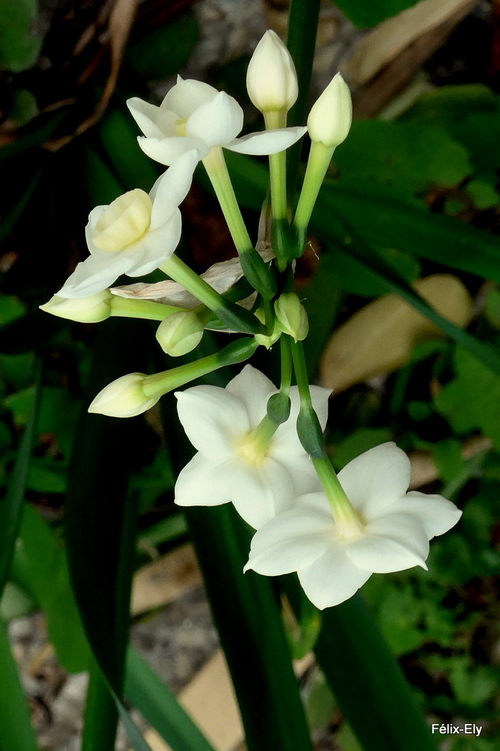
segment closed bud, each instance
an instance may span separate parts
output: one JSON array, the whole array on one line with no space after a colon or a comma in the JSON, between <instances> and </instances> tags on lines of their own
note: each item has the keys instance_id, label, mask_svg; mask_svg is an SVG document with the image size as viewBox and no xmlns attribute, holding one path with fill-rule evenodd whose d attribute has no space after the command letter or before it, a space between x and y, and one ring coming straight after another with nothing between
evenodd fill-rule
<instances>
[{"instance_id":1,"label":"closed bud","mask_svg":"<svg viewBox=\"0 0 500 751\"><path fill-rule=\"evenodd\" d=\"M264 346L269 350L275 342L279 339L282 333L278 320L274 317L273 328L271 335L261 334L257 334L253 337L259 346ZM255 313L255 315L261 323L265 323L265 314L263 309L259 308Z\"/></svg>"},{"instance_id":2,"label":"closed bud","mask_svg":"<svg viewBox=\"0 0 500 751\"><path fill-rule=\"evenodd\" d=\"M111 314L112 300L113 296L108 288L93 295L77 298L66 298L55 295L46 303L40 306L41 310L56 316L74 321L86 323L96 323L107 319Z\"/></svg>"},{"instance_id":3,"label":"closed bud","mask_svg":"<svg viewBox=\"0 0 500 751\"><path fill-rule=\"evenodd\" d=\"M321 143L328 148L334 148L343 142L347 136L352 123L352 103L349 89L341 75L337 73L312 107L307 122L309 136L313 142Z\"/></svg>"},{"instance_id":4,"label":"closed bud","mask_svg":"<svg viewBox=\"0 0 500 751\"><path fill-rule=\"evenodd\" d=\"M107 385L94 399L88 408L88 412L123 418L135 416L144 412L155 404L161 396L162 391L148 396L143 389L143 385L148 377L141 373L131 373L121 377Z\"/></svg>"},{"instance_id":5,"label":"closed bud","mask_svg":"<svg viewBox=\"0 0 500 751\"><path fill-rule=\"evenodd\" d=\"M283 293L275 303L275 313L282 332L291 336L296 342L301 341L307 336L309 327L307 314L298 297L295 293Z\"/></svg>"},{"instance_id":6,"label":"closed bud","mask_svg":"<svg viewBox=\"0 0 500 751\"><path fill-rule=\"evenodd\" d=\"M204 327L202 322L196 313L191 310L174 313L167 317L159 326L156 333L156 338L164 352L171 356L175 357L183 355L191 351L199 344L204 332Z\"/></svg>"},{"instance_id":7,"label":"closed bud","mask_svg":"<svg viewBox=\"0 0 500 751\"><path fill-rule=\"evenodd\" d=\"M250 99L256 108L263 113L281 111L286 113L297 100L298 92L297 76L292 58L287 48L274 31L268 30L258 44L250 61L247 72L247 88Z\"/></svg>"}]
</instances>

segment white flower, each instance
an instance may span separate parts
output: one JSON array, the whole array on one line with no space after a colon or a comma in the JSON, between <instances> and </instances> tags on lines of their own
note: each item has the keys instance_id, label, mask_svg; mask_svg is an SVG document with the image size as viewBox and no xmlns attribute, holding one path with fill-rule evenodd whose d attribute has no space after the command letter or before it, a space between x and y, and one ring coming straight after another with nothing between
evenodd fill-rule
<instances>
[{"instance_id":1,"label":"white flower","mask_svg":"<svg viewBox=\"0 0 500 751\"><path fill-rule=\"evenodd\" d=\"M247 69L247 89L250 99L256 108L262 112L282 110L288 112L298 98L298 86L297 77L293 60L287 48L274 31L268 30L257 45Z\"/></svg>"},{"instance_id":2,"label":"white flower","mask_svg":"<svg viewBox=\"0 0 500 751\"><path fill-rule=\"evenodd\" d=\"M296 495L319 489L319 482L312 463L299 442L295 426L299 402L296 387L291 390L292 409L289 420L279 427L266 445L262 445L251 433L266 415L267 400L277 391L271 380L248 364L224 389L212 386L197 386L177 393L179 417L189 439L198 452L179 475L175 489L175 502L182 506L214 506L232 501L239 514L254 528L258 528L281 511L290 507ZM326 424L329 390L312 386L311 391L314 405L322 426Z\"/></svg>"},{"instance_id":3,"label":"white flower","mask_svg":"<svg viewBox=\"0 0 500 751\"><path fill-rule=\"evenodd\" d=\"M337 73L312 107L307 122L309 136L313 142L319 142L328 148L336 147L344 141L350 130L352 119L352 102L349 89L341 75Z\"/></svg>"},{"instance_id":4,"label":"white flower","mask_svg":"<svg viewBox=\"0 0 500 751\"><path fill-rule=\"evenodd\" d=\"M110 317L112 308L112 300L113 296L109 290L105 289L93 295L80 298L66 298L55 295L46 303L39 306L41 310L56 316L78 322L91 323L95 323L100 322Z\"/></svg>"},{"instance_id":5,"label":"white flower","mask_svg":"<svg viewBox=\"0 0 500 751\"><path fill-rule=\"evenodd\" d=\"M190 150L157 180L149 194L139 189L132 190L117 198L109 206L98 206L91 211L86 229L86 237L90 255L86 260L78 264L75 270L58 293L58 297L73 298L90 296L107 288L122 274L138 276L150 273L173 254L181 236L181 216L178 207L185 197L190 187L197 160L196 152Z\"/></svg>"},{"instance_id":6,"label":"white flower","mask_svg":"<svg viewBox=\"0 0 500 751\"><path fill-rule=\"evenodd\" d=\"M159 107L135 97L126 101L131 113L145 137L138 137L140 148L151 158L165 165L172 164L182 154L191 149L197 150L199 160L204 159L212 147L221 146L233 151L255 155L270 154L285 150L299 139L307 129L303 127L286 128L250 134L237 139L243 127L243 110L236 100L224 92L218 92L214 87L202 82L178 77L178 81L167 94Z\"/></svg>"},{"instance_id":7,"label":"white flower","mask_svg":"<svg viewBox=\"0 0 500 751\"><path fill-rule=\"evenodd\" d=\"M298 498L293 509L281 514L257 531L253 539L247 568L271 576L297 571L302 586L309 599L320 609L336 605L351 597L367 580L372 573L385 573L404 570L417 565L426 568L430 539L447 531L457 523L461 514L454 504L438 495L426 495L419 492L406 493L410 478L410 462L406 455L391 442L369 450L349 463L339 474L339 481L357 514L358 522L350 520L339 524L334 521L331 508L324 493L312 493Z\"/></svg>"}]
</instances>

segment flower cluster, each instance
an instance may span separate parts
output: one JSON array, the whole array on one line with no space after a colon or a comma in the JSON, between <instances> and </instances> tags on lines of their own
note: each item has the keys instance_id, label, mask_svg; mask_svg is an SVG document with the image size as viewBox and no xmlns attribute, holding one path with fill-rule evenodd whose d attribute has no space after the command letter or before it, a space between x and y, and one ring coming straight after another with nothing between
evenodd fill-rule
<instances>
[{"instance_id":1,"label":"flower cluster","mask_svg":"<svg viewBox=\"0 0 500 751\"><path fill-rule=\"evenodd\" d=\"M280 340L281 380L279 389L263 374L249 364L223 388L201 384L176 393L180 421L197 453L178 476L174 499L179 506L231 504L255 531L247 567L268 576L296 571L306 593L318 609L334 605L348 598L375 572L399 571L416 565L425 566L430 539L454 526L461 513L443 497L409 493L409 460L393 443L380 446L355 459L337 477L326 454L323 433L327 418L328 390L309 385L302 343L309 331L308 315L293 287L294 261L305 251L309 219L334 151L349 133L352 111L349 89L338 73L310 110L306 126L287 127L287 117L298 96L298 82L291 55L275 33L268 30L257 47L248 67L247 88L250 100L263 115L266 130L242 136L243 111L236 99L206 83L179 78L158 107L134 96L127 104L142 133L137 142L146 155L168 168L148 193L137 188L91 211L85 234L90 255L77 267L56 295L41 308L50 313L76 321L97 322L116 315L158 321L157 342L169 356L185 355L197 347L206 329L245 334L211 355L153 375L129 372L103 389L90 404L89 411L122 418L137 415L153 407L164 394L227 365L246 362L259 346L269 348ZM210 179L236 248L237 258L213 266L200 277L175 254L183 226L179 207L189 191L196 166L201 162ZM263 207L259 240L253 244L235 196L223 149L247 155L269 155L270 199ZM295 211L287 190L285 151L308 132L311 142L306 171ZM139 277L158 269L170 277L159 283L112 287L120 275Z\"/></svg>"}]
</instances>

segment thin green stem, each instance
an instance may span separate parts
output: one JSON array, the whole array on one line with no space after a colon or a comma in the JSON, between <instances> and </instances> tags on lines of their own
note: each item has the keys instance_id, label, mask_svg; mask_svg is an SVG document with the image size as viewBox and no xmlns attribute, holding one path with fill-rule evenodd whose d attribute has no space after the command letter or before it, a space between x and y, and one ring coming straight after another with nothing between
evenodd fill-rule
<instances>
[{"instance_id":1,"label":"thin green stem","mask_svg":"<svg viewBox=\"0 0 500 751\"><path fill-rule=\"evenodd\" d=\"M292 374L292 355L290 345L290 337L283 335L280 340L281 373L280 391L287 396L289 396Z\"/></svg>"},{"instance_id":2,"label":"thin green stem","mask_svg":"<svg viewBox=\"0 0 500 751\"><path fill-rule=\"evenodd\" d=\"M286 179L286 151L282 151L275 154L269 154L271 197L273 220L286 220L288 212ZM287 117L285 112L280 111L264 112L265 125L267 130L272 130L286 127L286 123Z\"/></svg>"},{"instance_id":3,"label":"thin green stem","mask_svg":"<svg viewBox=\"0 0 500 751\"><path fill-rule=\"evenodd\" d=\"M312 143L307 165L306 171L293 223L298 232L305 235L315 203L333 154L334 148L328 148L320 143Z\"/></svg>"},{"instance_id":4,"label":"thin green stem","mask_svg":"<svg viewBox=\"0 0 500 751\"><path fill-rule=\"evenodd\" d=\"M293 360L293 364L297 382L301 405L301 407L314 411L313 408L309 385L307 369L302 342L295 342L289 337L289 342Z\"/></svg>"},{"instance_id":5,"label":"thin green stem","mask_svg":"<svg viewBox=\"0 0 500 751\"><path fill-rule=\"evenodd\" d=\"M161 321L173 313L182 311L183 308L172 306L149 300L144 300L136 298L126 298L113 294L111 302L111 315L117 317L122 317Z\"/></svg>"},{"instance_id":6,"label":"thin green stem","mask_svg":"<svg viewBox=\"0 0 500 751\"><path fill-rule=\"evenodd\" d=\"M214 146L202 161L215 192L239 255L253 249L253 245L251 241L238 204L227 167L222 148L218 146Z\"/></svg>"}]
</instances>

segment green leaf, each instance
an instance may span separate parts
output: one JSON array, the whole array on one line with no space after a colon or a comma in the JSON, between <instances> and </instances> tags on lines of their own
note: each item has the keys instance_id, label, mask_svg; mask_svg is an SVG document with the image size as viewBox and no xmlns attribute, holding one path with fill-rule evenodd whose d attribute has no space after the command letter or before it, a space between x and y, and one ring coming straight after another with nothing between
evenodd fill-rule
<instances>
[{"instance_id":1,"label":"green leaf","mask_svg":"<svg viewBox=\"0 0 500 751\"><path fill-rule=\"evenodd\" d=\"M65 492L66 484L66 467L61 463L49 457L34 457L31 462L30 468L27 481L27 487L31 490L41 493L57 493L61 494Z\"/></svg>"},{"instance_id":2,"label":"green leaf","mask_svg":"<svg viewBox=\"0 0 500 751\"><path fill-rule=\"evenodd\" d=\"M34 398L29 419L19 446L14 467L9 480L7 493L5 498L0 499L0 598L8 575L22 514L22 509L30 463L32 447L34 442L39 406L40 393L41 365L38 366L36 376L36 384L34 388Z\"/></svg>"},{"instance_id":3,"label":"green leaf","mask_svg":"<svg viewBox=\"0 0 500 751\"><path fill-rule=\"evenodd\" d=\"M14 72L19 72L31 67L35 62L41 46L41 39L35 32L34 28L38 9L38 4L36 0L2 0L0 7L0 65Z\"/></svg>"},{"instance_id":4,"label":"green leaf","mask_svg":"<svg viewBox=\"0 0 500 751\"><path fill-rule=\"evenodd\" d=\"M11 651L6 624L0 618L0 663L2 667L2 690L0 694L0 750L5 751L38 751L38 747L35 734L31 725L30 715L26 699L19 677L16 664Z\"/></svg>"},{"instance_id":5,"label":"green leaf","mask_svg":"<svg viewBox=\"0 0 500 751\"><path fill-rule=\"evenodd\" d=\"M372 27L388 18L396 15L402 11L416 4L417 0L371 0L369 3L364 0L336 0L335 3L356 26L363 28Z\"/></svg>"},{"instance_id":6,"label":"green leaf","mask_svg":"<svg viewBox=\"0 0 500 751\"><path fill-rule=\"evenodd\" d=\"M394 440L390 429L362 427L356 430L338 443L335 449L333 457L333 463L336 469L341 469L349 462L353 459L369 449L388 441Z\"/></svg>"},{"instance_id":7,"label":"green leaf","mask_svg":"<svg viewBox=\"0 0 500 751\"><path fill-rule=\"evenodd\" d=\"M46 613L48 632L62 665L70 672L80 672L88 668L89 652L70 584L67 562L64 549L48 525L31 506L26 505L12 567L12 574L15 582L33 596Z\"/></svg>"},{"instance_id":8,"label":"green leaf","mask_svg":"<svg viewBox=\"0 0 500 751\"><path fill-rule=\"evenodd\" d=\"M496 190L492 184L483 180L477 179L469 182L465 188L465 192L470 195L476 207L481 210L492 208L500 203L500 195Z\"/></svg>"},{"instance_id":9,"label":"green leaf","mask_svg":"<svg viewBox=\"0 0 500 751\"><path fill-rule=\"evenodd\" d=\"M125 691L125 696L141 713L148 722L175 751L214 751L213 747L203 735L193 721L177 701L175 697L167 688L158 675L136 651L130 648L127 655L127 667Z\"/></svg>"},{"instance_id":10,"label":"green leaf","mask_svg":"<svg viewBox=\"0 0 500 751\"><path fill-rule=\"evenodd\" d=\"M198 40L199 32L196 20L193 13L189 12L182 15L174 21L159 26L140 40L130 45L127 50L125 61L132 72L143 78L148 82L167 78L184 68Z\"/></svg>"},{"instance_id":11,"label":"green leaf","mask_svg":"<svg viewBox=\"0 0 500 751\"><path fill-rule=\"evenodd\" d=\"M389 122L374 120L363 120L354 123L348 137L335 152L335 163L341 174L351 182L367 182L374 186L378 184L397 191L399 196L410 198L414 195L423 193L434 185L450 187L458 185L472 170L467 151L461 144L454 141L444 129L419 123Z\"/></svg>"},{"instance_id":12,"label":"green leaf","mask_svg":"<svg viewBox=\"0 0 500 751\"><path fill-rule=\"evenodd\" d=\"M453 428L460 434L469 432L475 429L479 429L494 441L496 448L500 447L500 376L488 368L473 355L462 347L457 347L455 353L455 364L456 378L443 388L435 398L435 404L440 413L446 416Z\"/></svg>"},{"instance_id":13,"label":"green leaf","mask_svg":"<svg viewBox=\"0 0 500 751\"><path fill-rule=\"evenodd\" d=\"M371 297L383 295L386 290L385 285L374 279L372 274L366 270L361 269L359 265L348 256L344 256L341 264L335 264L338 278L343 290L352 294ZM390 267L408 282L414 282L420 275L421 268L418 261L412 256L393 248L381 248L378 253Z\"/></svg>"}]
</instances>

